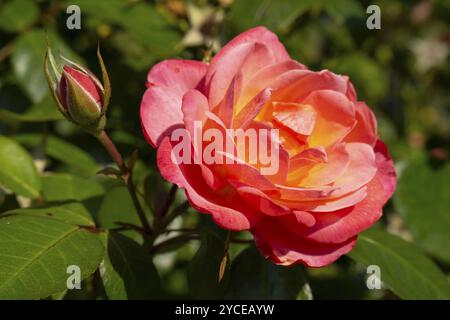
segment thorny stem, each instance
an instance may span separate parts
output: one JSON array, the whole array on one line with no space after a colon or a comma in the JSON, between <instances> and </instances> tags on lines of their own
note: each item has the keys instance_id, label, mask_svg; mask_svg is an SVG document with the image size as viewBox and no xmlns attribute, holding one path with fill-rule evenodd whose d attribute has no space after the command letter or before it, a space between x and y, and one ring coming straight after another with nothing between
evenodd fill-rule
<instances>
[{"instance_id":1,"label":"thorny stem","mask_svg":"<svg viewBox=\"0 0 450 320\"><path fill-rule=\"evenodd\" d=\"M154 233L150 225L139 201L137 197L136 189L133 182L132 175L132 170L126 166L122 156L114 144L105 131L101 131L97 136L98 139L103 145L111 157L118 166L121 172L121 177L124 182L127 186L130 195L137 212L143 228L146 234L151 235Z\"/></svg>"}]
</instances>

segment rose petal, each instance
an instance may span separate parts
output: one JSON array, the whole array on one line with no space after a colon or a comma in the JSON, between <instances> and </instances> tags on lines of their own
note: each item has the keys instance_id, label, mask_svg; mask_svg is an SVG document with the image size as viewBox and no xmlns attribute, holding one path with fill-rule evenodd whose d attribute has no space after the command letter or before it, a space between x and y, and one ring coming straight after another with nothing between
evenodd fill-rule
<instances>
[{"instance_id":1,"label":"rose petal","mask_svg":"<svg viewBox=\"0 0 450 320\"><path fill-rule=\"evenodd\" d=\"M191 137L194 137L194 124L198 123L202 129L204 124L208 118L206 114L208 112L209 108L208 102L206 97L202 93L197 90L193 89L188 91L182 98L182 106L183 120L184 126L189 133Z\"/></svg>"},{"instance_id":2,"label":"rose petal","mask_svg":"<svg viewBox=\"0 0 450 320\"><path fill-rule=\"evenodd\" d=\"M245 161L249 162L249 156L248 151L252 152L256 154L256 163L251 163L251 165L257 168L267 179L276 184L281 184L285 183L289 169L289 155L281 144L277 133L269 124L256 121L252 121L246 128L246 130L254 130L256 133L257 146L256 150L249 150L252 148L246 147L246 143L241 143L237 142L237 148L240 159L246 159Z\"/></svg>"},{"instance_id":3,"label":"rose petal","mask_svg":"<svg viewBox=\"0 0 450 320\"><path fill-rule=\"evenodd\" d=\"M68 66L64 66L63 70L73 77L77 83L87 91L92 98L100 107L102 103L102 89L99 87L97 85L90 76L80 71ZM67 96L66 89L67 91L67 83L63 77L60 83L60 90L62 98ZM64 98L61 101L67 109L67 103Z\"/></svg>"},{"instance_id":4,"label":"rose petal","mask_svg":"<svg viewBox=\"0 0 450 320\"><path fill-rule=\"evenodd\" d=\"M230 182L240 195L242 199L255 209L263 214L273 216L278 216L288 214L292 211L287 207L278 204L273 201L267 194L256 188L246 185L239 181L235 180L230 180Z\"/></svg>"},{"instance_id":5,"label":"rose petal","mask_svg":"<svg viewBox=\"0 0 450 320\"><path fill-rule=\"evenodd\" d=\"M355 191L350 193L349 193L339 198L326 199L321 201L314 202L315 207L310 209L311 212L331 212L352 206L357 204L364 200L367 196L367 187L365 186ZM309 203L312 204L314 203Z\"/></svg>"},{"instance_id":6,"label":"rose petal","mask_svg":"<svg viewBox=\"0 0 450 320\"><path fill-rule=\"evenodd\" d=\"M343 255L347 253L353 248L356 243L356 238L351 238L341 243L335 244L320 243L307 240L294 234L281 223L278 218L266 218L261 221L255 229L251 230L254 236L256 244L261 253L267 258L271 259L274 263L286 266L296 264L304 264L310 267L321 267L329 264L333 262Z\"/></svg>"},{"instance_id":7,"label":"rose petal","mask_svg":"<svg viewBox=\"0 0 450 320\"><path fill-rule=\"evenodd\" d=\"M355 106L356 114L356 125L350 133L345 137L344 141L349 142L363 142L375 146L377 139L377 122L375 116L368 106L363 102L357 102Z\"/></svg>"},{"instance_id":8,"label":"rose petal","mask_svg":"<svg viewBox=\"0 0 450 320\"><path fill-rule=\"evenodd\" d=\"M156 87L167 87L176 92L181 98L188 90L196 88L202 91L203 87L202 81L206 73L208 65L200 61L175 59L168 59L154 65L147 76L147 88Z\"/></svg>"},{"instance_id":9,"label":"rose petal","mask_svg":"<svg viewBox=\"0 0 450 320\"><path fill-rule=\"evenodd\" d=\"M327 154L323 147L308 148L290 160L290 170L288 180L290 185L296 185L309 188L316 187L328 184L339 178L346 170L350 162L350 156L344 145L340 144L334 148Z\"/></svg>"},{"instance_id":10,"label":"rose petal","mask_svg":"<svg viewBox=\"0 0 450 320\"><path fill-rule=\"evenodd\" d=\"M377 140L375 147L376 165L378 169L377 176L382 184L385 191L385 202L389 199L395 190L397 181L397 176L395 170L394 163L391 158L388 152L386 144L380 140Z\"/></svg>"},{"instance_id":11,"label":"rose petal","mask_svg":"<svg viewBox=\"0 0 450 320\"><path fill-rule=\"evenodd\" d=\"M333 191L332 197L340 197L345 194L352 192L359 189L371 181L377 172L377 167L375 161L375 155L371 146L363 143L346 143L345 148L350 156L350 160L346 170L339 178L334 181L333 186L338 189L334 192Z\"/></svg>"},{"instance_id":12,"label":"rose petal","mask_svg":"<svg viewBox=\"0 0 450 320\"><path fill-rule=\"evenodd\" d=\"M271 64L278 63L290 59L284 47L278 40L276 35L263 27L256 27L241 34L229 42L212 60L206 76L206 82L208 87L209 99L210 105L214 107L222 100L228 87L238 71L242 71L244 77L249 77L264 66Z\"/></svg>"},{"instance_id":13,"label":"rose petal","mask_svg":"<svg viewBox=\"0 0 450 320\"><path fill-rule=\"evenodd\" d=\"M343 94L347 93L348 85L346 80L343 76L337 75L327 70L323 70L319 72L316 72L308 70L292 70L283 74L274 81L271 86L274 90L274 95L273 100L276 101L304 102L305 98L313 92L320 90L328 90Z\"/></svg>"},{"instance_id":14,"label":"rose petal","mask_svg":"<svg viewBox=\"0 0 450 320\"><path fill-rule=\"evenodd\" d=\"M267 88L264 89L247 103L234 118L233 127L236 128L246 128L254 119L267 102L270 100L271 94L271 89Z\"/></svg>"},{"instance_id":15,"label":"rose petal","mask_svg":"<svg viewBox=\"0 0 450 320\"><path fill-rule=\"evenodd\" d=\"M330 186L323 186L319 188L305 188L295 187L280 185L276 185L281 195L281 200L294 201L310 201L324 199L330 196L335 189Z\"/></svg>"},{"instance_id":16,"label":"rose petal","mask_svg":"<svg viewBox=\"0 0 450 320\"><path fill-rule=\"evenodd\" d=\"M239 106L243 107L245 105L256 95L263 90L267 88L273 88L273 83L282 75L289 71L294 70L299 70L303 69L306 70L305 66L295 61L291 60L287 60L279 63L267 65L255 73L243 86L243 91L238 104L237 112L240 111Z\"/></svg>"},{"instance_id":17,"label":"rose petal","mask_svg":"<svg viewBox=\"0 0 450 320\"><path fill-rule=\"evenodd\" d=\"M201 62L184 60L166 60L154 66L151 70L148 76L148 88L145 93L141 102L140 111L140 115L141 123L144 135L149 143L154 147L158 146L163 137L169 135L175 127L179 127L182 123L183 115L181 109L183 95L189 90L202 86L201 82L206 72L207 65Z\"/></svg>"},{"instance_id":18,"label":"rose petal","mask_svg":"<svg viewBox=\"0 0 450 320\"><path fill-rule=\"evenodd\" d=\"M367 195L365 199L353 206L348 207L330 212L316 212L312 213L315 219L315 224L309 228L301 224L296 224L292 217L283 217L283 222L287 228L298 235L312 241L316 241L322 243L340 243L358 234L371 226L381 217L382 213L383 200L384 196L381 183L375 178L367 187Z\"/></svg>"},{"instance_id":19,"label":"rose petal","mask_svg":"<svg viewBox=\"0 0 450 320\"><path fill-rule=\"evenodd\" d=\"M234 230L247 230L255 226L262 216L250 208L244 206L242 202L235 199L238 195L226 190L222 193L213 192L199 177L202 176L197 165L176 165L172 160L172 144L167 136L162 141L157 152L157 160L158 168L162 176L167 180L178 185L180 188L184 188L189 201L193 207L202 212L211 214L215 222L225 229Z\"/></svg>"},{"instance_id":20,"label":"rose petal","mask_svg":"<svg viewBox=\"0 0 450 320\"><path fill-rule=\"evenodd\" d=\"M261 174L257 169L238 158L229 153L219 152L224 158L227 164L221 166L221 168L226 174L229 180L234 180L239 181L243 184L256 188L263 191L273 192L276 191L275 185L266 177Z\"/></svg>"},{"instance_id":21,"label":"rose petal","mask_svg":"<svg viewBox=\"0 0 450 320\"><path fill-rule=\"evenodd\" d=\"M315 212L315 211L322 212L330 212L338 210L349 207L355 205L365 199L367 195L367 191L366 185L360 189L356 191L346 195L340 198L336 198L332 199L326 198L309 200L304 198L298 198L290 200L287 200L279 198L275 198L274 201L278 204L288 207L293 210Z\"/></svg>"},{"instance_id":22,"label":"rose petal","mask_svg":"<svg viewBox=\"0 0 450 320\"><path fill-rule=\"evenodd\" d=\"M273 102L273 117L276 122L283 125L296 133L307 136L312 133L316 123L317 113L313 107L309 105L303 104L295 103Z\"/></svg>"},{"instance_id":23,"label":"rose petal","mask_svg":"<svg viewBox=\"0 0 450 320\"><path fill-rule=\"evenodd\" d=\"M304 103L312 105L317 113L317 118L313 133L311 135L309 141L309 146L317 146L319 145L327 147L340 141L352 130L356 123L355 118L355 112L353 104L344 94L330 90L319 90L313 92L305 99Z\"/></svg>"},{"instance_id":24,"label":"rose petal","mask_svg":"<svg viewBox=\"0 0 450 320\"><path fill-rule=\"evenodd\" d=\"M315 216L310 213L305 211L294 211L294 216L298 223L302 224L308 227L312 227L316 222L315 218L313 217Z\"/></svg>"},{"instance_id":25,"label":"rose petal","mask_svg":"<svg viewBox=\"0 0 450 320\"><path fill-rule=\"evenodd\" d=\"M239 93L241 89L242 77L242 72L238 72L231 82L226 93L224 98L221 103L214 108L214 112L223 122L225 127L229 128L233 127L234 115L234 111L237 99L239 97Z\"/></svg>"}]
</instances>

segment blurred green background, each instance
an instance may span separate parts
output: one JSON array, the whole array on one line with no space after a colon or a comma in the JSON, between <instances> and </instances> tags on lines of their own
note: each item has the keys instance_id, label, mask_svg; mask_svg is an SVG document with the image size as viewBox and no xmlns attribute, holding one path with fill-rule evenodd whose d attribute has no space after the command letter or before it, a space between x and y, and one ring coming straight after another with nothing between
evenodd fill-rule
<instances>
[{"instance_id":1,"label":"blurred green background","mask_svg":"<svg viewBox=\"0 0 450 320\"><path fill-rule=\"evenodd\" d=\"M45 188L55 182L50 177L43 182L46 200L57 200L60 192L72 192L74 198L84 201L94 209L99 226L108 227L115 221L110 212L114 211L119 217L131 206L125 192L113 183L103 180L86 196L67 189L66 178L77 179L77 187L96 172L96 162L109 163L109 159L96 140L61 118L49 96L43 70L47 33L53 47L99 74L96 51L98 41L110 75L113 92L108 114L108 131L124 153L129 154L137 148L141 157L136 170L141 189L157 198L163 189L154 164L155 154L142 137L139 119L139 105L145 86L146 74L154 63L167 58L201 59L217 50L232 37L253 26L263 25L276 32L292 57L314 70L329 69L334 72L349 75L357 90L359 99L367 102L377 115L380 136L386 142L395 161L400 180L393 200L387 205L380 225L391 233L412 242L434 260L448 277L450 270L450 41L450 2L446 0L425 1L289 0L146 1L106 0L35 1L31 0L0 0L0 134L12 137L28 149L46 172L56 172L60 185L57 191ZM308 271L314 298L397 298L390 290L370 291L365 286L365 269L344 257L330 267ZM158 257L155 262L161 275L167 297L186 297L188 290L187 266L199 244L194 243L174 252ZM366 26L366 9L371 3L381 7L381 30L369 30ZM81 7L81 30L68 30L66 26L66 7L73 4ZM0 212L22 205L17 197L0 190ZM197 224L198 215L192 212L178 226ZM120 218L137 223L134 213ZM71 298L90 297L87 289ZM109 202L121 197L121 209ZM234 257L244 246L236 245L231 253Z\"/></svg>"}]
</instances>

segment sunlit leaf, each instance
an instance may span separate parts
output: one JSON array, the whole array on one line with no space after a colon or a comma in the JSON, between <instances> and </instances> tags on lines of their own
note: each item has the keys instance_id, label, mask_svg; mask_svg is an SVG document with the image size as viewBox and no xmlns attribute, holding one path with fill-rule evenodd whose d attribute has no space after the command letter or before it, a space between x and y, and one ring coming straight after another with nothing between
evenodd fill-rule
<instances>
[{"instance_id":1,"label":"sunlit leaf","mask_svg":"<svg viewBox=\"0 0 450 320\"><path fill-rule=\"evenodd\" d=\"M229 16L231 25L240 32L259 25L263 25L275 31L284 31L303 13L312 7L315 2L309 0L305 1L289 0L274 1L258 0L251 1L235 1L232 6ZM242 19L244 15L246 18Z\"/></svg>"},{"instance_id":2,"label":"sunlit leaf","mask_svg":"<svg viewBox=\"0 0 450 320\"><path fill-rule=\"evenodd\" d=\"M409 165L401 172L395 197L395 205L404 219L407 226L411 231L414 238L415 242L422 246L426 251L448 263L450 263L450 187L450 165L446 165L442 168L433 170L423 162L416 162Z\"/></svg>"},{"instance_id":3,"label":"sunlit leaf","mask_svg":"<svg viewBox=\"0 0 450 320\"><path fill-rule=\"evenodd\" d=\"M79 170L84 173L93 174L97 172L98 166L93 158L85 151L79 147L67 141L52 135L46 136L39 134L20 134L13 137L15 139L28 147L37 147L40 145L45 145L45 153L49 156L59 161Z\"/></svg>"},{"instance_id":4,"label":"sunlit leaf","mask_svg":"<svg viewBox=\"0 0 450 320\"><path fill-rule=\"evenodd\" d=\"M96 270L104 254L104 248L98 234L74 224L64 222L48 216L20 214L4 215L0 216L0 271L0 299L31 299L44 298L67 288L68 266L75 266L79 267L81 279L85 278Z\"/></svg>"},{"instance_id":5,"label":"sunlit leaf","mask_svg":"<svg viewBox=\"0 0 450 320\"><path fill-rule=\"evenodd\" d=\"M39 15L39 8L34 0L13 0L11 1L0 4L0 29L10 32L17 32L22 30L29 26L36 21Z\"/></svg>"},{"instance_id":6,"label":"sunlit leaf","mask_svg":"<svg viewBox=\"0 0 450 320\"><path fill-rule=\"evenodd\" d=\"M41 122L59 120L63 118L50 95L47 95L41 102L36 104L32 106L27 110L23 113L17 113L4 109L0 109L0 121L5 123L16 122Z\"/></svg>"},{"instance_id":7,"label":"sunlit leaf","mask_svg":"<svg viewBox=\"0 0 450 320\"><path fill-rule=\"evenodd\" d=\"M39 207L30 208L22 209L16 209L12 210L2 213L4 215L12 215L19 214L23 216L28 215L34 217L45 217L55 219L70 224L77 224L75 225L94 227L95 225L93 220L90 214L82 204L77 202L66 202L68 203L51 204L47 204L43 206Z\"/></svg>"},{"instance_id":8,"label":"sunlit leaf","mask_svg":"<svg viewBox=\"0 0 450 320\"><path fill-rule=\"evenodd\" d=\"M41 180L31 157L24 148L13 140L4 136L0 136L0 184L20 195L31 198L35 198L39 196L42 187Z\"/></svg>"},{"instance_id":9,"label":"sunlit leaf","mask_svg":"<svg viewBox=\"0 0 450 320\"><path fill-rule=\"evenodd\" d=\"M94 180L82 178L74 175L58 173L56 173L42 177L43 189L43 196L46 201L55 201L76 200L81 201L101 195L104 193L104 189L102 185Z\"/></svg>"},{"instance_id":10,"label":"sunlit leaf","mask_svg":"<svg viewBox=\"0 0 450 320\"><path fill-rule=\"evenodd\" d=\"M96 219L100 227L105 228L105 229L116 228L120 226L117 222L132 224L139 226L141 226L139 218L126 186L119 186L111 189L106 193L101 203L97 213ZM141 241L142 237L135 231L124 231L124 234L136 241Z\"/></svg>"},{"instance_id":11,"label":"sunlit leaf","mask_svg":"<svg viewBox=\"0 0 450 320\"><path fill-rule=\"evenodd\" d=\"M375 265L380 268L381 276L381 281L387 285L390 289L400 297L404 299L450 299L450 286L446 277L433 262L412 244L406 242L398 237L391 235L379 229L373 228L360 235L356 247L348 254L351 258L367 266L371 265Z\"/></svg>"}]
</instances>

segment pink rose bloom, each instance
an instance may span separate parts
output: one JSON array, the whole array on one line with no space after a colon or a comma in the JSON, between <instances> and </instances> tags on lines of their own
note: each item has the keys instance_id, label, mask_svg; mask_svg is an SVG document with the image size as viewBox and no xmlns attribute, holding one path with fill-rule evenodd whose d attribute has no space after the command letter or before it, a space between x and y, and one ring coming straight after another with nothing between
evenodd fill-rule
<instances>
[{"instance_id":1,"label":"pink rose bloom","mask_svg":"<svg viewBox=\"0 0 450 320\"><path fill-rule=\"evenodd\" d=\"M395 190L396 174L385 144L378 139L377 124L374 114L364 102L358 100L353 86L347 76L337 75L327 70L316 72L291 59L275 34L262 27L256 27L241 34L228 43L209 63L186 60L166 60L155 65L148 74L146 91L142 100L140 114L143 131L148 142L157 149L157 165L164 178L184 189L192 206L198 210L211 215L214 221L223 228L236 231L249 230L254 236L256 244L262 255L281 265L303 264L313 267L321 267L331 263L354 247L358 234L376 222L382 216L382 208ZM213 128L221 132L227 142L231 142L233 153L223 153L229 162L220 163L175 161L174 150L179 142L173 140L172 133L182 128L191 136L192 158L200 149L194 138L195 123L200 123L203 129ZM233 138L230 132L239 128L277 130L278 136L265 136L277 155L277 172L265 172L261 159L255 162L249 161L248 145ZM210 142L202 141L201 146L207 146Z\"/></svg>"}]
</instances>

